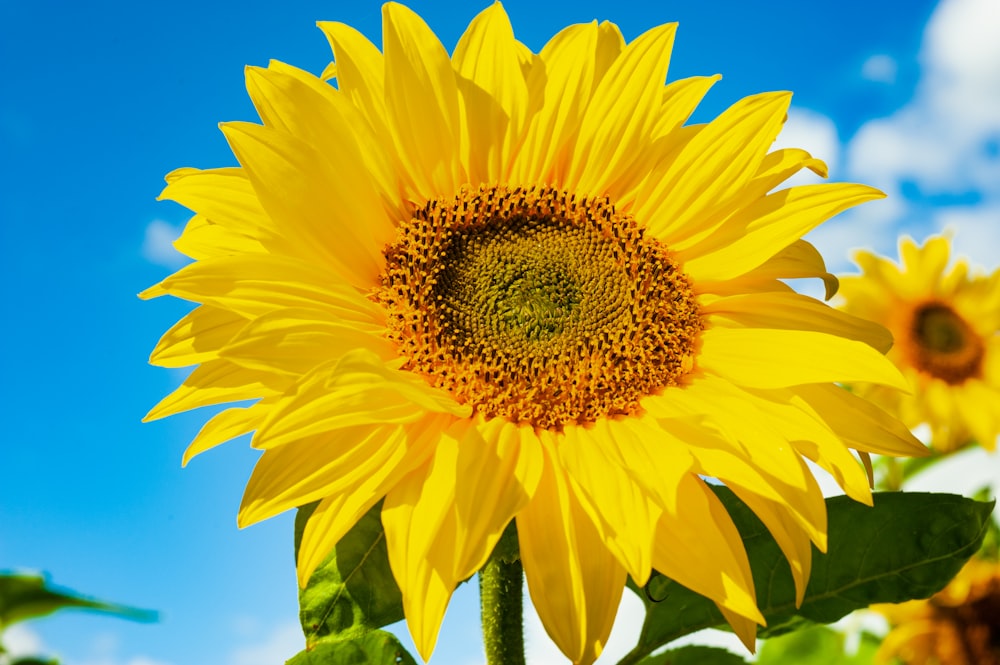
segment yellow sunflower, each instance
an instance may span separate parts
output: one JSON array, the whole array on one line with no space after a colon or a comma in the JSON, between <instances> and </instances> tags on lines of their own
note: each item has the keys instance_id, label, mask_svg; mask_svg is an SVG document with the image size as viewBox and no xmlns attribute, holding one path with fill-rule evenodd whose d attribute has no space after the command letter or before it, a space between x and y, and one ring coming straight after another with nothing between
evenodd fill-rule
<instances>
[{"instance_id":1,"label":"yellow sunflower","mask_svg":"<svg viewBox=\"0 0 1000 665\"><path fill-rule=\"evenodd\" d=\"M906 665L1000 665L1000 561L972 558L947 587L927 600L912 601L895 605L881 605L872 607L886 616L893 627L883 642L876 657L876 663L902 662Z\"/></svg>"},{"instance_id":2,"label":"yellow sunflower","mask_svg":"<svg viewBox=\"0 0 1000 665\"><path fill-rule=\"evenodd\" d=\"M506 526L514 519L530 595L550 636L573 662L589 663L601 653L627 577L643 585L654 568L713 600L749 645L760 622L745 550L726 511L703 479L710 476L728 484L770 527L792 566L800 598L810 571L810 544L827 545L824 498L804 458L826 469L859 501L871 502L866 473L847 447L893 456L923 450L904 426L833 382L867 381L905 389L905 380L883 355L891 340L884 329L792 292L781 278L819 277L836 288L817 251L800 236L843 209L883 195L861 184L822 184L772 191L802 167L825 173L824 163L795 148L768 152L789 109L789 92L761 94L740 100L707 124L684 124L718 76L664 82L676 25L657 26L628 43L612 23L569 25L535 54L517 40L500 3L474 18L450 57L428 26L406 6L384 5L382 51L346 24L320 23L333 48L335 85L281 62L246 69L247 88L264 124L233 122L221 125L240 167L172 172L162 196L196 211L176 247L196 260L142 295L171 294L200 304L163 336L151 359L160 366L198 365L180 387L149 412L151 420L197 407L249 400L209 419L183 459L253 430L252 445L263 452L247 486L238 521L244 526L319 499L302 539L297 572L301 584L355 521L380 500L392 572L402 591L408 627L422 656L429 657L453 588L483 566Z\"/></svg>"},{"instance_id":3,"label":"yellow sunflower","mask_svg":"<svg viewBox=\"0 0 1000 665\"><path fill-rule=\"evenodd\" d=\"M1000 431L1000 269L989 276L969 277L967 264L961 259L949 267L950 241L946 236L929 237L921 248L910 238L900 239L900 264L866 251L858 251L854 258L863 273L840 280L844 311L884 324L892 333L896 343L889 355L915 388L908 396L876 386L858 386L859 391L899 416L911 428L926 422L931 427L933 448L946 453L974 441L993 451Z\"/></svg>"}]
</instances>

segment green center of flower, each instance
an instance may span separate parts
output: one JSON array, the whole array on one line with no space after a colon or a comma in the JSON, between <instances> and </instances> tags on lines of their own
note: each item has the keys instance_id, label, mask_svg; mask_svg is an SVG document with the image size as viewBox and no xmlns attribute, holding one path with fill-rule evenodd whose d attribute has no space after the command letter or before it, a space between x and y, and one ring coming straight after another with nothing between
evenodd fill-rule
<instances>
[{"instance_id":1,"label":"green center of flower","mask_svg":"<svg viewBox=\"0 0 1000 665\"><path fill-rule=\"evenodd\" d=\"M618 213L607 199L581 199L551 188L480 187L461 191L454 199L431 201L400 226L398 241L386 249L386 269L376 296L389 314L389 334L406 360L404 368L422 375L486 417L499 417L545 429L590 423L601 417L636 413L641 398L678 383L692 369L702 322L690 284L661 243L648 238L629 216Z\"/></svg>"},{"instance_id":2,"label":"green center of flower","mask_svg":"<svg viewBox=\"0 0 1000 665\"><path fill-rule=\"evenodd\" d=\"M959 384L970 378L981 376L984 346L980 337L962 317L946 304L931 302L917 308L913 316L911 354L916 367L950 384Z\"/></svg>"}]
</instances>

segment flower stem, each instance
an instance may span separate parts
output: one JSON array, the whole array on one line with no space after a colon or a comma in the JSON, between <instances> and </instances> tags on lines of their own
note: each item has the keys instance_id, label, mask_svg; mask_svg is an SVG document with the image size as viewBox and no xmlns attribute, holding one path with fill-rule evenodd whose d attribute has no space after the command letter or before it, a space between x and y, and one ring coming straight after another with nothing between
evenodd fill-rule
<instances>
[{"instance_id":1,"label":"flower stem","mask_svg":"<svg viewBox=\"0 0 1000 665\"><path fill-rule=\"evenodd\" d=\"M519 558L502 555L505 541L513 537L516 544L516 532L509 528L484 568L479 572L481 607L481 617L486 655L488 665L525 665L523 630L522 597L523 568Z\"/></svg>"}]
</instances>

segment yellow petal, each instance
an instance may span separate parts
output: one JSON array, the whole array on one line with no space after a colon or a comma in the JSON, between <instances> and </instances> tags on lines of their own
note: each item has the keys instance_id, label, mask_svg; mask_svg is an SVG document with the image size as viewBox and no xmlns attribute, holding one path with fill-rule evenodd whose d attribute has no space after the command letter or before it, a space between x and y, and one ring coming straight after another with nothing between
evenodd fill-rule
<instances>
[{"instance_id":1,"label":"yellow petal","mask_svg":"<svg viewBox=\"0 0 1000 665\"><path fill-rule=\"evenodd\" d=\"M438 39L419 16L404 6L391 2L383 5L383 45L385 56L385 96L388 116L396 145L409 169L405 175L410 179L416 196L422 201L454 194L466 179L457 158L459 143L459 103L455 73L447 53Z\"/></svg>"},{"instance_id":2,"label":"yellow petal","mask_svg":"<svg viewBox=\"0 0 1000 665\"><path fill-rule=\"evenodd\" d=\"M203 304L190 312L182 318L163 335L150 355L149 363L162 367L182 367L201 363L218 358L220 349L248 323L248 319L232 312Z\"/></svg>"},{"instance_id":3,"label":"yellow petal","mask_svg":"<svg viewBox=\"0 0 1000 665\"><path fill-rule=\"evenodd\" d=\"M363 112L376 135L386 136L386 112L384 94L384 61L382 53L363 35L353 27L339 22L317 22L318 27L325 33L335 57L338 89L352 100L355 106Z\"/></svg>"},{"instance_id":4,"label":"yellow petal","mask_svg":"<svg viewBox=\"0 0 1000 665\"><path fill-rule=\"evenodd\" d=\"M721 75L689 77L672 82L663 88L662 95L661 108L652 131L653 139L665 137L679 128L687 121L712 86L721 79Z\"/></svg>"},{"instance_id":5,"label":"yellow petal","mask_svg":"<svg viewBox=\"0 0 1000 665\"><path fill-rule=\"evenodd\" d=\"M648 491L640 485L631 469L617 462L609 453L609 449L636 445L629 440L632 433L615 423L601 420L593 428L567 427L558 449L559 457L584 508L602 534L605 545L639 584L644 584L650 574L654 533L662 511Z\"/></svg>"},{"instance_id":6,"label":"yellow petal","mask_svg":"<svg viewBox=\"0 0 1000 665\"><path fill-rule=\"evenodd\" d=\"M828 271L821 255L812 244L804 240L796 240L752 271L743 276L740 281L748 279L770 280L774 279L819 278L825 283L825 299L829 300L837 293L839 284L838 278Z\"/></svg>"},{"instance_id":7,"label":"yellow petal","mask_svg":"<svg viewBox=\"0 0 1000 665\"><path fill-rule=\"evenodd\" d=\"M461 417L469 416L470 408L455 402L450 395L432 387L416 374L388 368L377 355L366 349L354 349L337 361L319 366L299 382L294 392L276 404L267 420L258 430L254 439L254 446L264 448L277 447L294 440L357 425L380 424L401 424L415 422L428 412L447 413Z\"/></svg>"},{"instance_id":8,"label":"yellow petal","mask_svg":"<svg viewBox=\"0 0 1000 665\"><path fill-rule=\"evenodd\" d=\"M804 330L813 330L863 342L884 354L889 350L893 341L891 333L881 325L834 309L810 297L793 293L760 293L726 297L716 300L702 308L702 313L710 318L712 325L727 327L741 327Z\"/></svg>"},{"instance_id":9,"label":"yellow petal","mask_svg":"<svg viewBox=\"0 0 1000 665\"><path fill-rule=\"evenodd\" d=\"M626 576L625 571L606 548L597 530L576 497L564 472L553 463L550 454L533 499L516 517L521 557L531 598L546 631L563 653L574 663L589 665L599 656L607 640L620 600Z\"/></svg>"},{"instance_id":10,"label":"yellow petal","mask_svg":"<svg viewBox=\"0 0 1000 665\"><path fill-rule=\"evenodd\" d=\"M539 441L530 426L518 426L498 418L478 427L478 431L460 443L454 473L454 526L457 546L451 550L435 547L432 556L441 558L438 565L441 570L449 570L454 582L467 578L484 565L510 520L526 505L537 487L545 462Z\"/></svg>"},{"instance_id":11,"label":"yellow petal","mask_svg":"<svg viewBox=\"0 0 1000 665\"><path fill-rule=\"evenodd\" d=\"M558 33L544 46L539 56L544 66L533 67L526 81L532 98L544 100L544 103L532 117L527 128L523 146L512 169L512 177L519 182L559 182L569 161L570 141L576 136L595 76L593 55L598 44L599 32L596 23L569 26Z\"/></svg>"},{"instance_id":12,"label":"yellow petal","mask_svg":"<svg viewBox=\"0 0 1000 665\"><path fill-rule=\"evenodd\" d=\"M384 324L384 314L380 307L365 298L354 289L338 282L336 274L319 267L288 258L268 255L238 255L221 257L192 263L139 295L143 298L155 297L165 294L214 306L244 317L253 318L279 309L300 307L325 310L347 322L367 323L375 326Z\"/></svg>"},{"instance_id":13,"label":"yellow petal","mask_svg":"<svg viewBox=\"0 0 1000 665\"><path fill-rule=\"evenodd\" d=\"M288 308L273 311L259 317L244 327L227 344L219 356L248 369L287 374L295 378L305 375L318 365L340 358L354 349L364 348L374 352L385 361L397 356L396 350L382 334L384 328L357 322L347 322L327 310L298 308Z\"/></svg>"},{"instance_id":14,"label":"yellow petal","mask_svg":"<svg viewBox=\"0 0 1000 665\"><path fill-rule=\"evenodd\" d=\"M349 142L329 142L325 149L336 143L339 150L334 154L321 154L316 148L293 136L272 128L247 123L234 122L222 124L222 129L231 148L243 166L263 207L304 255L314 255L317 261L328 264L337 271L342 280L365 290L376 283L384 262L381 252L389 226L377 194L365 169L334 169L332 164L350 156Z\"/></svg>"},{"instance_id":15,"label":"yellow petal","mask_svg":"<svg viewBox=\"0 0 1000 665\"><path fill-rule=\"evenodd\" d=\"M225 442L253 431L263 420L266 413L266 406L262 409L259 403L249 407L238 407L227 409L217 414L207 421L185 451L182 460L182 466L186 466L191 459L195 456Z\"/></svg>"},{"instance_id":16,"label":"yellow petal","mask_svg":"<svg viewBox=\"0 0 1000 665\"><path fill-rule=\"evenodd\" d=\"M800 606L803 600L811 570L812 556L812 544L807 532L800 527L797 519L784 503L768 500L757 494L745 490L739 487L733 487L734 494L750 508L766 527L779 546L789 565L793 578L796 594L796 607Z\"/></svg>"},{"instance_id":17,"label":"yellow petal","mask_svg":"<svg viewBox=\"0 0 1000 665\"><path fill-rule=\"evenodd\" d=\"M713 247L702 244L679 253L679 257L685 264L685 271L694 282L731 279L754 269L776 254L776 249L787 246L820 224L841 211L867 201L884 197L883 192L867 186L842 183L795 186L765 197L742 211L728 224L726 233L720 232L710 241Z\"/></svg>"},{"instance_id":18,"label":"yellow petal","mask_svg":"<svg viewBox=\"0 0 1000 665\"><path fill-rule=\"evenodd\" d=\"M265 123L302 139L328 158L336 171L346 164L352 164L352 170L366 172L385 208L393 220L405 214L405 208L399 196L398 167L392 156L387 155L377 128L372 126L357 107L350 103L350 98L307 72L272 59L267 69L247 68L247 85L255 104ZM388 219L370 218L368 224L382 222L381 228L373 232L377 243L385 244L393 239L393 226Z\"/></svg>"},{"instance_id":19,"label":"yellow petal","mask_svg":"<svg viewBox=\"0 0 1000 665\"><path fill-rule=\"evenodd\" d=\"M803 385L791 389L814 408L837 435L848 445L859 450L889 456L925 456L930 453L921 442L915 438L905 425L872 403L838 386L832 385Z\"/></svg>"},{"instance_id":20,"label":"yellow petal","mask_svg":"<svg viewBox=\"0 0 1000 665\"><path fill-rule=\"evenodd\" d=\"M686 419L660 420L661 427L687 446L688 451L696 461L695 471L699 474L720 479L736 491L741 488L774 502L786 504L801 528L807 532L811 540L823 551L826 547L826 512L822 494L814 478L794 451L777 447L744 446L723 437L715 436L702 425Z\"/></svg>"},{"instance_id":21,"label":"yellow petal","mask_svg":"<svg viewBox=\"0 0 1000 665\"><path fill-rule=\"evenodd\" d=\"M470 182L505 182L508 178L510 159L518 148L526 120L528 104L528 88L521 66L518 46L508 17L501 4L497 1L474 18L457 44L452 58L456 72L474 85L461 87L464 113L463 127L469 132L468 143L463 148Z\"/></svg>"},{"instance_id":22,"label":"yellow petal","mask_svg":"<svg viewBox=\"0 0 1000 665\"><path fill-rule=\"evenodd\" d=\"M340 470L343 474L335 485L329 485L337 493L322 500L307 523L299 547L297 574L300 587L305 587L314 571L337 543L373 505L379 501L409 473L427 462L441 438L440 432L451 424L447 417L435 413L414 425L402 427L406 450L405 456L395 464L369 464L361 460L362 469L352 468L350 457L343 457ZM376 457L383 459L400 451L394 449L389 451L376 451ZM395 444L396 439L390 435L390 440Z\"/></svg>"},{"instance_id":23,"label":"yellow petal","mask_svg":"<svg viewBox=\"0 0 1000 665\"><path fill-rule=\"evenodd\" d=\"M661 109L662 93L677 24L666 24L651 29L630 43L613 62L595 90L582 119L580 131L564 186L578 193L604 195L613 176L622 173L646 144Z\"/></svg>"},{"instance_id":24,"label":"yellow petal","mask_svg":"<svg viewBox=\"0 0 1000 665\"><path fill-rule=\"evenodd\" d=\"M658 571L737 614L764 625L765 621L756 604L753 582L747 557L741 538L725 508L711 490L707 488L702 480L686 473L672 489L676 494L676 512L665 514L660 522L654 550L654 566Z\"/></svg>"},{"instance_id":25,"label":"yellow petal","mask_svg":"<svg viewBox=\"0 0 1000 665\"><path fill-rule=\"evenodd\" d=\"M742 643L748 650L751 654L755 653L756 647L757 622L753 620L743 617L729 610L725 607L716 603L717 606L724 617Z\"/></svg>"},{"instance_id":26,"label":"yellow petal","mask_svg":"<svg viewBox=\"0 0 1000 665\"><path fill-rule=\"evenodd\" d=\"M348 494L374 498L373 504L389 489L382 486L388 477L397 480L412 468L414 458L424 459L427 450L411 452L405 427L400 426L366 425L341 429L336 432L303 438L287 444L266 450L259 459L247 484L237 521L241 528L268 518L290 509L322 498Z\"/></svg>"},{"instance_id":27,"label":"yellow petal","mask_svg":"<svg viewBox=\"0 0 1000 665\"><path fill-rule=\"evenodd\" d=\"M222 225L231 230L257 239L265 243L277 242L278 233L269 217L263 208L244 170L240 168L223 168L207 170L185 168L176 170L167 176L167 185L157 199L174 201L198 213L214 223Z\"/></svg>"},{"instance_id":28,"label":"yellow petal","mask_svg":"<svg viewBox=\"0 0 1000 665\"><path fill-rule=\"evenodd\" d=\"M257 239L222 224L218 224L201 215L195 215L187 223L182 233L173 243L175 249L188 257L198 260L237 254L259 254L268 252L263 244Z\"/></svg>"},{"instance_id":29,"label":"yellow petal","mask_svg":"<svg viewBox=\"0 0 1000 665\"><path fill-rule=\"evenodd\" d=\"M666 239L684 238L684 230L690 232L701 228L701 224L691 221L709 216L714 208L724 206L730 198L739 193L753 175L779 130L790 100L789 93L768 93L745 98L733 105L694 136L676 158L648 177L638 194L635 217L645 223L656 237Z\"/></svg>"},{"instance_id":30,"label":"yellow petal","mask_svg":"<svg viewBox=\"0 0 1000 665\"><path fill-rule=\"evenodd\" d=\"M258 372L248 370L223 360L213 360L205 363L194 369L181 385L162 400L143 418L143 422L148 422L196 408L275 395L283 391L288 384L288 380L274 376L263 376Z\"/></svg>"},{"instance_id":31,"label":"yellow petal","mask_svg":"<svg viewBox=\"0 0 1000 665\"><path fill-rule=\"evenodd\" d=\"M909 385L897 368L882 355L866 344L820 332L791 330L714 328L702 332L702 348L696 362L705 371L724 378L738 385L756 388L778 388L812 383L847 382L862 381L886 385L908 392Z\"/></svg>"}]
</instances>

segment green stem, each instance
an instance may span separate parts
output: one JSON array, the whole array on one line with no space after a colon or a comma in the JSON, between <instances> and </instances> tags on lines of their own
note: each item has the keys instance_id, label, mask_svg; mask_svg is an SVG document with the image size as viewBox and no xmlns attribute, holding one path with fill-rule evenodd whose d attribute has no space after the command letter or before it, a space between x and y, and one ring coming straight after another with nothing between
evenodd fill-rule
<instances>
[{"instance_id":1,"label":"green stem","mask_svg":"<svg viewBox=\"0 0 1000 665\"><path fill-rule=\"evenodd\" d=\"M488 665L525 665L522 606L522 586L523 570L520 560L506 561L495 552L479 574L481 605L481 617L486 655Z\"/></svg>"}]
</instances>

